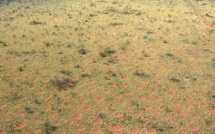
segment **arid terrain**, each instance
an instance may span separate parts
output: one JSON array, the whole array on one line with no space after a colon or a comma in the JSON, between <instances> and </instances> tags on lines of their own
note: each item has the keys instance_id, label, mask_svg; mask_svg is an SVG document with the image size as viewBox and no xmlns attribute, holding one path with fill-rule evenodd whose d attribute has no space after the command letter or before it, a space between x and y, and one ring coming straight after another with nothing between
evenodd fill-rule
<instances>
[{"instance_id":1,"label":"arid terrain","mask_svg":"<svg viewBox=\"0 0 215 134\"><path fill-rule=\"evenodd\" d=\"M43 0L31 1L26 0L21 2L13 2L9 4L0 6L0 134L118 134L215 134L215 1L209 0Z\"/></svg>"}]
</instances>

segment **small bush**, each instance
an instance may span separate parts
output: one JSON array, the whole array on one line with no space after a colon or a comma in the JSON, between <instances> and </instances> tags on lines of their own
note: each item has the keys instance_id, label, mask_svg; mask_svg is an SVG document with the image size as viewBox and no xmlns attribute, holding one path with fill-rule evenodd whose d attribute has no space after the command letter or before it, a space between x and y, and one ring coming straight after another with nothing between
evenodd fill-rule
<instances>
[{"instance_id":1,"label":"small bush","mask_svg":"<svg viewBox=\"0 0 215 134\"><path fill-rule=\"evenodd\" d=\"M133 73L135 76L142 78L149 78L150 76L148 74L142 73L138 71L137 71Z\"/></svg>"},{"instance_id":2,"label":"small bush","mask_svg":"<svg viewBox=\"0 0 215 134\"><path fill-rule=\"evenodd\" d=\"M48 134L52 133L57 130L57 127L52 125L48 122L46 122L43 127L42 130L41 134Z\"/></svg>"},{"instance_id":3,"label":"small bush","mask_svg":"<svg viewBox=\"0 0 215 134\"><path fill-rule=\"evenodd\" d=\"M33 21L32 22L31 20L30 25L40 25L45 24L45 22Z\"/></svg>"},{"instance_id":4,"label":"small bush","mask_svg":"<svg viewBox=\"0 0 215 134\"><path fill-rule=\"evenodd\" d=\"M56 79L51 81L51 84L55 86L57 89L57 90L61 91L66 90L69 88L74 88L76 86L77 82L77 81L72 80L68 78L65 78L61 79Z\"/></svg>"},{"instance_id":5,"label":"small bush","mask_svg":"<svg viewBox=\"0 0 215 134\"><path fill-rule=\"evenodd\" d=\"M106 57L114 53L116 53L116 51L109 48L106 48L104 51L99 53L101 57Z\"/></svg>"},{"instance_id":6,"label":"small bush","mask_svg":"<svg viewBox=\"0 0 215 134\"><path fill-rule=\"evenodd\" d=\"M81 49L77 52L80 52L78 53L84 55L87 54L86 50L85 49Z\"/></svg>"}]
</instances>

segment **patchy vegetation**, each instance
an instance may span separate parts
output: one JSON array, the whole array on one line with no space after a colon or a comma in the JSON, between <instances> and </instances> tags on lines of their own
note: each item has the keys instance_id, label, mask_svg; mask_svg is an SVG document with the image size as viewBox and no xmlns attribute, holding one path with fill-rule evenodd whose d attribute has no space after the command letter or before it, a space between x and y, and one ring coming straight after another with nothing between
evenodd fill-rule
<instances>
[{"instance_id":1,"label":"patchy vegetation","mask_svg":"<svg viewBox=\"0 0 215 134\"><path fill-rule=\"evenodd\" d=\"M66 90L68 90L68 88L74 88L76 86L77 82L77 81L72 80L68 78L63 78L61 79L57 78L54 80L50 81L50 82L53 86L57 88L57 90L61 91Z\"/></svg>"},{"instance_id":2,"label":"patchy vegetation","mask_svg":"<svg viewBox=\"0 0 215 134\"><path fill-rule=\"evenodd\" d=\"M0 116L0 134L72 134L91 134L95 133L108 134L126 133L133 134L173 134L177 133L194 134L213 134L215 129L215 86L214 82L215 60L215 26L215 9L212 1L194 0L196 1L162 0L87 0L83 1L73 0L21 0L21 2L12 2L8 4L0 5Z\"/></svg>"}]
</instances>

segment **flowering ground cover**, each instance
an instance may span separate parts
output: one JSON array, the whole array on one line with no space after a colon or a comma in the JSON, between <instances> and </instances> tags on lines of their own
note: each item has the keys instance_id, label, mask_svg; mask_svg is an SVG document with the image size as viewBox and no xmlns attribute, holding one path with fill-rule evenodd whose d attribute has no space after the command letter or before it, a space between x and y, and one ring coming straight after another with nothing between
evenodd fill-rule
<instances>
[{"instance_id":1,"label":"flowering ground cover","mask_svg":"<svg viewBox=\"0 0 215 134\"><path fill-rule=\"evenodd\" d=\"M17 2L0 6L0 110L0 134L81 134L211 134L215 134L215 7L215 2L207 0L186 0L182 1L172 0L81 0L47 0L49 1Z\"/></svg>"}]
</instances>

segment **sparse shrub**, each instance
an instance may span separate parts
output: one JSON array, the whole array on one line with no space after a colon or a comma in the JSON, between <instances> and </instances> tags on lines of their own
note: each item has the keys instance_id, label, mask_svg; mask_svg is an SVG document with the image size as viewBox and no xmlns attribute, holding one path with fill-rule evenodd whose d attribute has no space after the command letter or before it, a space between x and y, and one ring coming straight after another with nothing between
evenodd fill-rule
<instances>
[{"instance_id":1,"label":"sparse shrub","mask_svg":"<svg viewBox=\"0 0 215 134\"><path fill-rule=\"evenodd\" d=\"M109 55L105 52L101 52L99 53L101 57L107 57Z\"/></svg>"},{"instance_id":2,"label":"sparse shrub","mask_svg":"<svg viewBox=\"0 0 215 134\"><path fill-rule=\"evenodd\" d=\"M99 56L106 57L114 53L116 53L116 51L109 48L106 48L104 51L99 53L101 55Z\"/></svg>"},{"instance_id":3,"label":"sparse shrub","mask_svg":"<svg viewBox=\"0 0 215 134\"><path fill-rule=\"evenodd\" d=\"M98 113L97 116L99 118L105 118L106 116L106 115L102 113Z\"/></svg>"},{"instance_id":4,"label":"sparse shrub","mask_svg":"<svg viewBox=\"0 0 215 134\"><path fill-rule=\"evenodd\" d=\"M170 78L171 81L175 83L181 82L180 81L180 80L175 78Z\"/></svg>"},{"instance_id":5,"label":"sparse shrub","mask_svg":"<svg viewBox=\"0 0 215 134\"><path fill-rule=\"evenodd\" d=\"M116 26L123 25L123 23L112 22L110 25L112 26Z\"/></svg>"},{"instance_id":6,"label":"sparse shrub","mask_svg":"<svg viewBox=\"0 0 215 134\"><path fill-rule=\"evenodd\" d=\"M87 74L81 74L81 77L91 77L91 75Z\"/></svg>"},{"instance_id":7,"label":"sparse shrub","mask_svg":"<svg viewBox=\"0 0 215 134\"><path fill-rule=\"evenodd\" d=\"M52 133L57 130L57 127L52 125L48 122L46 122L43 127L42 130L42 132L40 133L44 134L48 134Z\"/></svg>"},{"instance_id":8,"label":"sparse shrub","mask_svg":"<svg viewBox=\"0 0 215 134\"><path fill-rule=\"evenodd\" d=\"M53 43L45 42L44 43L46 47L51 47L49 46L53 45Z\"/></svg>"},{"instance_id":9,"label":"sparse shrub","mask_svg":"<svg viewBox=\"0 0 215 134\"><path fill-rule=\"evenodd\" d=\"M0 41L0 45L7 46L6 42Z\"/></svg>"},{"instance_id":10,"label":"sparse shrub","mask_svg":"<svg viewBox=\"0 0 215 134\"><path fill-rule=\"evenodd\" d=\"M57 88L57 90L61 91L66 90L69 88L74 88L76 86L77 82L77 81L72 80L68 78L63 78L61 79L56 79L51 81L51 84Z\"/></svg>"},{"instance_id":11,"label":"sparse shrub","mask_svg":"<svg viewBox=\"0 0 215 134\"><path fill-rule=\"evenodd\" d=\"M170 53L166 53L165 55L169 57L174 57L174 55Z\"/></svg>"},{"instance_id":12,"label":"sparse shrub","mask_svg":"<svg viewBox=\"0 0 215 134\"><path fill-rule=\"evenodd\" d=\"M18 71L21 72L25 71L25 67L24 66L20 66L19 68L18 66Z\"/></svg>"},{"instance_id":13,"label":"sparse shrub","mask_svg":"<svg viewBox=\"0 0 215 134\"><path fill-rule=\"evenodd\" d=\"M29 107L25 107L25 112L28 114L33 114L35 112Z\"/></svg>"},{"instance_id":14,"label":"sparse shrub","mask_svg":"<svg viewBox=\"0 0 215 134\"><path fill-rule=\"evenodd\" d=\"M151 76L145 73L142 73L138 71L137 71L133 73L135 76L142 78L149 78Z\"/></svg>"},{"instance_id":15,"label":"sparse shrub","mask_svg":"<svg viewBox=\"0 0 215 134\"><path fill-rule=\"evenodd\" d=\"M163 43L167 44L169 42L166 40L164 40Z\"/></svg>"},{"instance_id":16,"label":"sparse shrub","mask_svg":"<svg viewBox=\"0 0 215 134\"><path fill-rule=\"evenodd\" d=\"M38 25L45 24L45 22L33 21L32 22L31 20L30 25Z\"/></svg>"},{"instance_id":17,"label":"sparse shrub","mask_svg":"<svg viewBox=\"0 0 215 134\"><path fill-rule=\"evenodd\" d=\"M60 72L63 74L67 75L71 75L73 73L71 71L67 70L61 70Z\"/></svg>"},{"instance_id":18,"label":"sparse shrub","mask_svg":"<svg viewBox=\"0 0 215 134\"><path fill-rule=\"evenodd\" d=\"M81 49L77 52L80 52L78 53L84 55L87 54L86 50L85 49Z\"/></svg>"}]
</instances>

